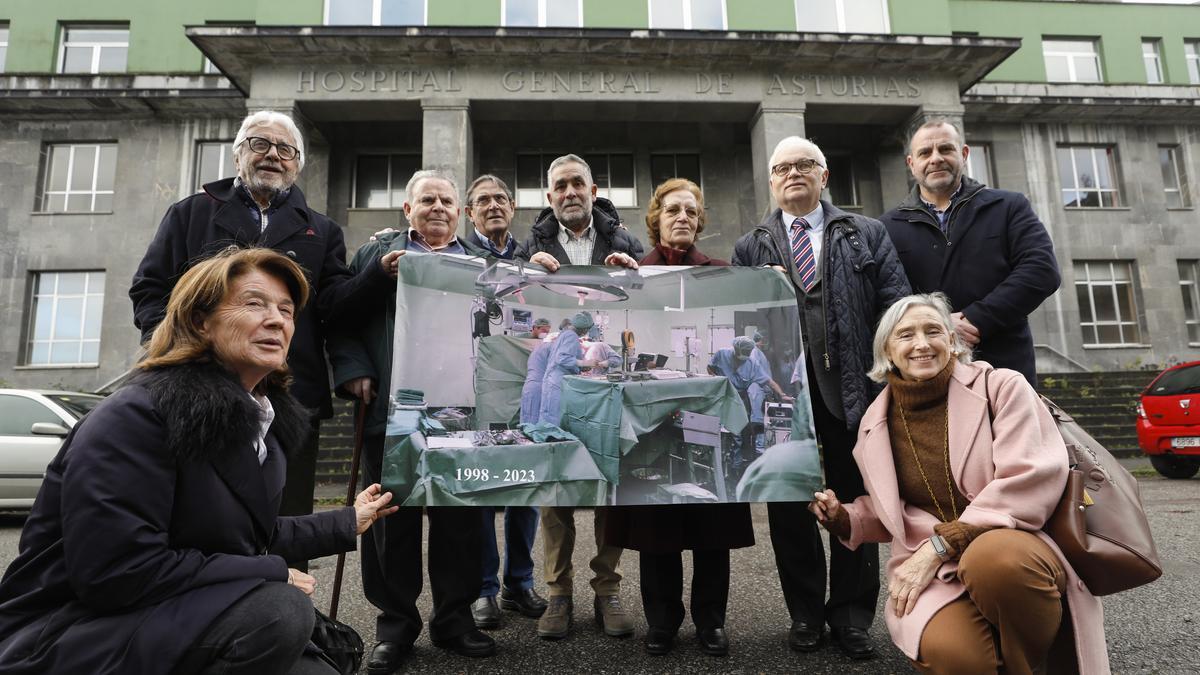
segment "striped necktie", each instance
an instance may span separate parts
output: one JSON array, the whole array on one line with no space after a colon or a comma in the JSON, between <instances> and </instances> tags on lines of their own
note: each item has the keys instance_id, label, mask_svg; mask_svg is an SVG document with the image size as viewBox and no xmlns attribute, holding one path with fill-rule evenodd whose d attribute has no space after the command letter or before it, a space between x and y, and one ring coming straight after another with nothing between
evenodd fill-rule
<instances>
[{"instance_id":1,"label":"striped necktie","mask_svg":"<svg viewBox=\"0 0 1200 675\"><path fill-rule=\"evenodd\" d=\"M791 227L791 239L793 259L805 292L811 291L816 282L816 266L810 237L807 231L809 223L802 218L796 218Z\"/></svg>"}]
</instances>

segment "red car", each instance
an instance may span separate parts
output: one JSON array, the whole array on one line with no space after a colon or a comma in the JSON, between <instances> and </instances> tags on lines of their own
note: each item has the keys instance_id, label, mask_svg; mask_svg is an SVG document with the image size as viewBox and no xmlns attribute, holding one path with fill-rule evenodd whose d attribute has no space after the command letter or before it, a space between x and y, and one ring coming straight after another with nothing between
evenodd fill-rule
<instances>
[{"instance_id":1,"label":"red car","mask_svg":"<svg viewBox=\"0 0 1200 675\"><path fill-rule=\"evenodd\" d=\"M1189 479L1200 470L1200 360L1175 366L1160 373L1143 392L1138 407L1137 433L1140 447L1148 456L1155 469L1163 476L1174 479Z\"/></svg>"}]
</instances>

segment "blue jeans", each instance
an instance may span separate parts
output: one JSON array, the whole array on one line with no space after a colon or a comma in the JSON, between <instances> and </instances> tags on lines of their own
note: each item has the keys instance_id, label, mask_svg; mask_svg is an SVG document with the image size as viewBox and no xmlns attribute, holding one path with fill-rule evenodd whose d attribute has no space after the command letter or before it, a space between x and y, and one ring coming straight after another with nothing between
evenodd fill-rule
<instances>
[{"instance_id":1,"label":"blue jeans","mask_svg":"<svg viewBox=\"0 0 1200 675\"><path fill-rule=\"evenodd\" d=\"M515 590L525 590L533 587L533 569L532 548L537 530L538 512L534 507L511 507L504 507L505 516L505 567L503 581L505 586ZM479 507L483 521L483 576L480 597L497 596L500 588L498 574L500 565L495 526L496 507Z\"/></svg>"}]
</instances>

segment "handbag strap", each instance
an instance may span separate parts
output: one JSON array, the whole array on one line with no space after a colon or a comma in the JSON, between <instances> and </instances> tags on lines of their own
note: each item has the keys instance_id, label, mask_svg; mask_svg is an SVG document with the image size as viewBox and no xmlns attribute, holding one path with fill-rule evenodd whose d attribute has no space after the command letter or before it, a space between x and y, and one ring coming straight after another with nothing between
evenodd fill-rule
<instances>
[{"instance_id":1,"label":"handbag strap","mask_svg":"<svg viewBox=\"0 0 1200 675\"><path fill-rule=\"evenodd\" d=\"M346 506L353 506L358 479L359 466L363 447L366 405L360 403L357 407L355 426L355 438L350 475L347 487ZM338 553L330 606L329 617L335 621L337 617L346 553Z\"/></svg>"},{"instance_id":2,"label":"handbag strap","mask_svg":"<svg viewBox=\"0 0 1200 675\"><path fill-rule=\"evenodd\" d=\"M995 414L992 405L992 400L990 394L989 380L988 378L991 368L983 371L983 375L985 394L985 398L987 401L987 405L989 420L989 424L994 423Z\"/></svg>"}]
</instances>

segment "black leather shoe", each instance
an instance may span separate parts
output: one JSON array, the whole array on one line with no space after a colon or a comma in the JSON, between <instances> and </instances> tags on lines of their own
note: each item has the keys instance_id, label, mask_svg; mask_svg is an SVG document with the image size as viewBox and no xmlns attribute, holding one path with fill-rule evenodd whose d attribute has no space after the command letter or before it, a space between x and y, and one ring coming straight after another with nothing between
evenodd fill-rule
<instances>
[{"instance_id":1,"label":"black leather shoe","mask_svg":"<svg viewBox=\"0 0 1200 675\"><path fill-rule=\"evenodd\" d=\"M485 596L477 599L470 607L472 617L477 629L491 629L498 628L501 623L501 612L496 600L495 596Z\"/></svg>"},{"instance_id":2,"label":"black leather shoe","mask_svg":"<svg viewBox=\"0 0 1200 675\"><path fill-rule=\"evenodd\" d=\"M790 648L795 651L807 653L816 651L821 647L823 635L823 626L810 624L806 621L793 621L788 637L788 643Z\"/></svg>"},{"instance_id":3,"label":"black leather shoe","mask_svg":"<svg viewBox=\"0 0 1200 675\"><path fill-rule=\"evenodd\" d=\"M434 640L433 644L437 647L450 651L462 656L473 657L488 657L494 655L496 651L495 641L487 635L477 630L472 630L450 639L444 640Z\"/></svg>"},{"instance_id":4,"label":"black leather shoe","mask_svg":"<svg viewBox=\"0 0 1200 675\"><path fill-rule=\"evenodd\" d=\"M506 586L501 588L500 599L500 608L507 610L516 611L525 616L532 618L540 618L545 611L548 604L534 589L513 589Z\"/></svg>"},{"instance_id":5,"label":"black leather shoe","mask_svg":"<svg viewBox=\"0 0 1200 675\"><path fill-rule=\"evenodd\" d=\"M728 654L729 644L726 633L723 627L717 627L715 628L698 630L697 637L702 652L711 656L725 656Z\"/></svg>"},{"instance_id":6,"label":"black leather shoe","mask_svg":"<svg viewBox=\"0 0 1200 675\"><path fill-rule=\"evenodd\" d=\"M872 640L865 629L854 627L833 627L831 631L832 640L847 657L856 660L872 659L876 655Z\"/></svg>"},{"instance_id":7,"label":"black leather shoe","mask_svg":"<svg viewBox=\"0 0 1200 675\"><path fill-rule=\"evenodd\" d=\"M380 641L373 648L368 659L366 671L368 675L391 675L400 669L406 656L412 651L412 645L391 641Z\"/></svg>"},{"instance_id":8,"label":"black leather shoe","mask_svg":"<svg viewBox=\"0 0 1200 675\"><path fill-rule=\"evenodd\" d=\"M672 649L676 633L663 628L659 628L651 626L648 630L644 640L644 648L647 654L655 656L660 656L668 654Z\"/></svg>"}]
</instances>

